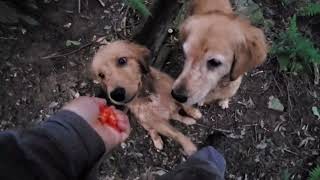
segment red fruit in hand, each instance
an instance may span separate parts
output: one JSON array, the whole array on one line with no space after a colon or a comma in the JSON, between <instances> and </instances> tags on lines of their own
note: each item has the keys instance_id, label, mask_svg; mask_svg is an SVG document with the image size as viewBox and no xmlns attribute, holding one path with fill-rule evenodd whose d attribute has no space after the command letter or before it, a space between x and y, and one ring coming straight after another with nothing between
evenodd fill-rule
<instances>
[{"instance_id":1,"label":"red fruit in hand","mask_svg":"<svg viewBox=\"0 0 320 180\"><path fill-rule=\"evenodd\" d=\"M111 108L104 105L100 105L99 108L100 113L99 117L99 121L103 124L106 124L111 127L119 131L119 132L123 131L119 128L118 123L118 121L116 117L116 115Z\"/></svg>"}]
</instances>

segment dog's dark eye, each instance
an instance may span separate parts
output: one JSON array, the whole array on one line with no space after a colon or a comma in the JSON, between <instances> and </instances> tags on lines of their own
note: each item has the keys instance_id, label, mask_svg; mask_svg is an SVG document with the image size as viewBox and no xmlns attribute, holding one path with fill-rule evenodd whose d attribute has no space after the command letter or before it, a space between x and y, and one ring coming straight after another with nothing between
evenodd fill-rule
<instances>
[{"instance_id":1,"label":"dog's dark eye","mask_svg":"<svg viewBox=\"0 0 320 180\"><path fill-rule=\"evenodd\" d=\"M106 76L102 73L99 73L98 76L102 79L106 78L104 77Z\"/></svg>"},{"instance_id":2,"label":"dog's dark eye","mask_svg":"<svg viewBox=\"0 0 320 180\"><path fill-rule=\"evenodd\" d=\"M127 64L127 59L128 58L122 57L118 59L118 65L123 66L123 65Z\"/></svg>"},{"instance_id":3,"label":"dog's dark eye","mask_svg":"<svg viewBox=\"0 0 320 180\"><path fill-rule=\"evenodd\" d=\"M221 65L221 62L215 59L210 59L207 63L208 69L213 69Z\"/></svg>"}]
</instances>

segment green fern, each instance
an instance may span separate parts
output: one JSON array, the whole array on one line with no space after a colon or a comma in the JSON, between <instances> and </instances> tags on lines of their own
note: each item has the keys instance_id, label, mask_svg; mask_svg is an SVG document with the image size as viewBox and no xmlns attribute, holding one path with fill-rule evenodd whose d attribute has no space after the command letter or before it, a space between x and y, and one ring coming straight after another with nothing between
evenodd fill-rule
<instances>
[{"instance_id":1,"label":"green fern","mask_svg":"<svg viewBox=\"0 0 320 180\"><path fill-rule=\"evenodd\" d=\"M142 0L125 0L126 3L132 8L136 10L140 13L145 17L147 17L151 15L151 14L149 10L144 3L144 1Z\"/></svg>"},{"instance_id":2,"label":"green fern","mask_svg":"<svg viewBox=\"0 0 320 180\"><path fill-rule=\"evenodd\" d=\"M287 31L280 34L278 41L276 41L272 48L271 53L277 56L279 61L280 66L280 70L293 72L298 72L304 69L311 63L320 64L320 51L317 49L312 41L306 37L303 36L301 32L299 32L297 25L297 20L296 16L293 16L290 21L290 23Z\"/></svg>"},{"instance_id":3,"label":"green fern","mask_svg":"<svg viewBox=\"0 0 320 180\"><path fill-rule=\"evenodd\" d=\"M299 15L304 16L315 16L320 14L320 4L318 3L308 3L306 6L301 8L298 12Z\"/></svg>"},{"instance_id":4,"label":"green fern","mask_svg":"<svg viewBox=\"0 0 320 180\"><path fill-rule=\"evenodd\" d=\"M320 178L320 166L318 165L317 167L313 169L310 173L310 175L308 179L309 180L319 180Z\"/></svg>"},{"instance_id":5,"label":"green fern","mask_svg":"<svg viewBox=\"0 0 320 180\"><path fill-rule=\"evenodd\" d=\"M291 175L290 174L288 170L289 169L284 169L286 170L282 171L280 178L282 180L289 180Z\"/></svg>"}]
</instances>

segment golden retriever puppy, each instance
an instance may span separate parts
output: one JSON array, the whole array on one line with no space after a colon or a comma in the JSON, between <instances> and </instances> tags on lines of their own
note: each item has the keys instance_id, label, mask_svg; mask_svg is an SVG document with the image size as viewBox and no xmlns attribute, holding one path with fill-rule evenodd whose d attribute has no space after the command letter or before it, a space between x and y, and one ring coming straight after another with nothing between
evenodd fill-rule
<instances>
[{"instance_id":1,"label":"golden retriever puppy","mask_svg":"<svg viewBox=\"0 0 320 180\"><path fill-rule=\"evenodd\" d=\"M106 91L111 101L116 104L121 105L126 105L144 128L148 131L155 146L159 150L163 149L163 142L159 134L169 137L181 144L186 154L190 155L198 149L196 147L189 138L170 125L169 119L177 120L188 125L196 123L195 119L199 119L202 115L200 111L192 107L184 107L173 99L170 94L173 83L173 79L148 65L149 54L149 50L139 45L125 41L116 41L101 48L94 56L91 67L96 78L101 84ZM178 113L181 107L191 117L186 117L182 116Z\"/></svg>"},{"instance_id":2,"label":"golden retriever puppy","mask_svg":"<svg viewBox=\"0 0 320 180\"><path fill-rule=\"evenodd\" d=\"M174 83L171 94L178 101L187 105L197 104L202 105L216 100L223 109L228 108L229 100L237 91L241 83L243 74L261 64L265 61L267 52L267 46L264 34L261 30L251 25L248 21L236 16L233 12L229 0L193 0L191 11L191 16L187 18L180 28L180 33L183 44L183 49L186 57L184 68L182 72Z\"/></svg>"}]
</instances>

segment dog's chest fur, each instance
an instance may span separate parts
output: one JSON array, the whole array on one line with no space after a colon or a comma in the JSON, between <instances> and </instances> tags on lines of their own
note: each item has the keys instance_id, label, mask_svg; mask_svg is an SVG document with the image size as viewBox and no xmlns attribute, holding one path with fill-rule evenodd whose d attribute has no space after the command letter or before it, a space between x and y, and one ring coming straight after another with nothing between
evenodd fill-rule
<instances>
[{"instance_id":1,"label":"dog's chest fur","mask_svg":"<svg viewBox=\"0 0 320 180\"><path fill-rule=\"evenodd\" d=\"M130 111L134 114L137 119L143 123L153 123L155 119L161 121L164 120L168 120L172 114L174 112L178 109L175 101L173 99L170 94L171 88L173 81L170 77L158 71L159 70L152 69L151 74L153 78L153 84L154 92L150 92L150 93L142 97L137 97L132 101L128 105ZM144 90L143 86L141 89Z\"/></svg>"}]
</instances>

